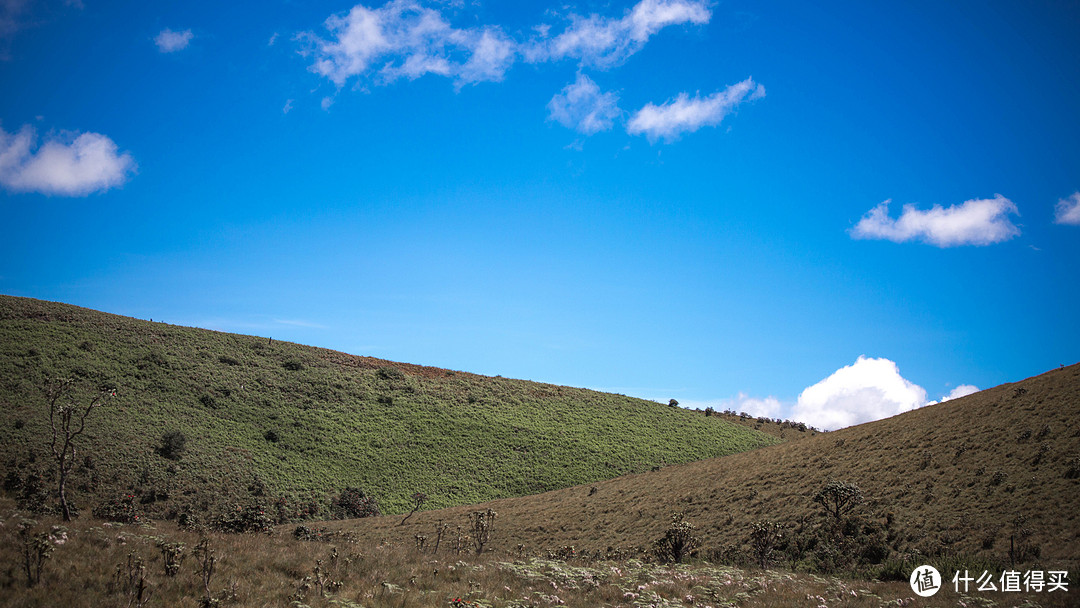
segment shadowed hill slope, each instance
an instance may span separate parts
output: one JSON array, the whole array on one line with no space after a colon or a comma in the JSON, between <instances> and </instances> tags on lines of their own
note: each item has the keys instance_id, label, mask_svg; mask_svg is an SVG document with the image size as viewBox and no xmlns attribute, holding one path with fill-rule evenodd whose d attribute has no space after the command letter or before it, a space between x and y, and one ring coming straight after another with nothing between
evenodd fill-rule
<instances>
[{"instance_id":1,"label":"shadowed hill slope","mask_svg":"<svg viewBox=\"0 0 1080 608\"><path fill-rule=\"evenodd\" d=\"M377 497L385 513L408 510L412 493L427 493L430 506L447 506L536 493L650 469L660 465L701 459L777 443L775 438L701 414L620 395L386 361L278 341L144 321L56 303L0 295L0 473L10 494L24 493L31 480L47 490L54 488L49 460L47 410L41 388L50 377L82 378L78 404L100 386L116 387L119 397L90 418L69 490L76 505L85 509L103 501L133 493L142 511L156 517L176 515L177 511L205 512L226 503L258 503L277 507L283 516L327 516L328 497L346 487L360 488ZM166 433L181 439L182 449L164 450Z\"/></svg>"},{"instance_id":2,"label":"shadowed hill slope","mask_svg":"<svg viewBox=\"0 0 1080 608\"><path fill-rule=\"evenodd\" d=\"M798 523L827 517L812 498L830 479L858 484L866 500L855 512L889 529L892 555L972 555L1002 561L1008 554L1017 516L1022 515L1043 560L1076 564L1080 549L1080 364L886 419L744 453L685 464L538 495L419 514L402 527L388 517L336 524L371 540L387 538L409 542L412 534L430 534L435 521L466 524L469 511L489 507L499 513L492 548L512 551L520 542L530 551L551 550L568 544L587 551L615 547L646 547L662 534L671 512L680 510L697 526L706 552L747 546L751 522L767 520L783 523L792 531Z\"/></svg>"}]
</instances>

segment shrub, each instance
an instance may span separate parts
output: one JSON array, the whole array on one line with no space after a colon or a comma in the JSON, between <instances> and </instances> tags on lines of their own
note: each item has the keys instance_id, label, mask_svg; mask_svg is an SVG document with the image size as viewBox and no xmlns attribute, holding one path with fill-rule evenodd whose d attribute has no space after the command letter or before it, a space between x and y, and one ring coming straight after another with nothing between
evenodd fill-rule
<instances>
[{"instance_id":1,"label":"shrub","mask_svg":"<svg viewBox=\"0 0 1080 608\"><path fill-rule=\"evenodd\" d=\"M684 557L693 555L700 544L700 539L693 534L695 527L691 522L685 520L684 514L680 512L674 512L671 516L671 522L663 537L653 542L653 553L662 561L680 563Z\"/></svg>"},{"instance_id":2,"label":"shrub","mask_svg":"<svg viewBox=\"0 0 1080 608\"><path fill-rule=\"evenodd\" d=\"M158 548L161 552L165 576L173 577L177 574L185 558L185 544L178 542L170 542L163 540L158 543Z\"/></svg>"},{"instance_id":3,"label":"shrub","mask_svg":"<svg viewBox=\"0 0 1080 608\"><path fill-rule=\"evenodd\" d=\"M170 460L179 460L186 446L186 437L180 430L174 430L165 433L162 437L162 442L157 451L163 457Z\"/></svg>"},{"instance_id":4,"label":"shrub","mask_svg":"<svg viewBox=\"0 0 1080 608\"><path fill-rule=\"evenodd\" d=\"M705 408L704 412L705 416L713 416L715 413L715 409L710 406Z\"/></svg>"},{"instance_id":5,"label":"shrub","mask_svg":"<svg viewBox=\"0 0 1080 608\"><path fill-rule=\"evenodd\" d=\"M67 532L65 528L55 525L50 532L43 532L33 533L32 529L36 526L36 522L32 520L25 520L19 526L18 535L22 543L23 567L27 582L27 587L32 587L40 581L44 562L50 558L56 546L64 543L67 539Z\"/></svg>"},{"instance_id":6,"label":"shrub","mask_svg":"<svg viewBox=\"0 0 1080 608\"><path fill-rule=\"evenodd\" d=\"M404 373L400 370L394 367L388 366L384 366L377 369L376 374L380 379L387 380L399 380L404 379Z\"/></svg>"},{"instance_id":7,"label":"shrub","mask_svg":"<svg viewBox=\"0 0 1080 608\"><path fill-rule=\"evenodd\" d=\"M134 494L128 493L100 504L93 509L94 516L107 521L126 523L137 523L143 518L142 514L138 511Z\"/></svg>"},{"instance_id":8,"label":"shrub","mask_svg":"<svg viewBox=\"0 0 1080 608\"><path fill-rule=\"evenodd\" d=\"M679 403L676 399L670 399L669 403L669 407L678 407Z\"/></svg>"},{"instance_id":9,"label":"shrub","mask_svg":"<svg viewBox=\"0 0 1080 608\"><path fill-rule=\"evenodd\" d=\"M267 430L264 434L264 439L269 442L276 443L279 441L279 437L276 431L272 430Z\"/></svg>"},{"instance_id":10,"label":"shrub","mask_svg":"<svg viewBox=\"0 0 1080 608\"><path fill-rule=\"evenodd\" d=\"M856 484L834 480L829 482L814 496L813 500L821 505L839 521L843 514L850 511L863 500L861 490Z\"/></svg>"},{"instance_id":11,"label":"shrub","mask_svg":"<svg viewBox=\"0 0 1080 608\"><path fill-rule=\"evenodd\" d=\"M207 393L205 393L199 397L199 402L203 405L208 408L214 408L216 405L216 401L213 396Z\"/></svg>"},{"instance_id":12,"label":"shrub","mask_svg":"<svg viewBox=\"0 0 1080 608\"><path fill-rule=\"evenodd\" d=\"M220 363L231 366L236 366L240 365L240 361L232 357L226 355L222 355L217 359Z\"/></svg>"},{"instance_id":13,"label":"shrub","mask_svg":"<svg viewBox=\"0 0 1080 608\"><path fill-rule=\"evenodd\" d=\"M335 515L339 518L361 518L381 515L377 500L372 496L367 496L361 488L346 487L334 501Z\"/></svg>"},{"instance_id":14,"label":"shrub","mask_svg":"<svg viewBox=\"0 0 1080 608\"><path fill-rule=\"evenodd\" d=\"M484 546L489 542L494 528L494 523L497 513L491 509L483 511L477 511L470 514L471 529L473 533L473 539L478 555L482 554Z\"/></svg>"},{"instance_id":15,"label":"shrub","mask_svg":"<svg viewBox=\"0 0 1080 608\"><path fill-rule=\"evenodd\" d=\"M244 507L234 504L211 519L209 526L212 530L231 533L266 532L271 532L274 523L261 505L253 504Z\"/></svg>"},{"instance_id":16,"label":"shrub","mask_svg":"<svg viewBox=\"0 0 1080 608\"><path fill-rule=\"evenodd\" d=\"M751 524L751 532L750 537L752 550L759 566L767 570L774 549L783 535L783 525L779 523L770 521L759 521Z\"/></svg>"},{"instance_id":17,"label":"shrub","mask_svg":"<svg viewBox=\"0 0 1080 608\"><path fill-rule=\"evenodd\" d=\"M304 366L302 362L295 359L291 359L286 361L282 363L283 368L290 371L298 371L302 370Z\"/></svg>"},{"instance_id":18,"label":"shrub","mask_svg":"<svg viewBox=\"0 0 1080 608\"><path fill-rule=\"evenodd\" d=\"M1065 478L1072 479L1080 477L1080 457L1074 457L1069 460L1067 469L1065 474Z\"/></svg>"}]
</instances>

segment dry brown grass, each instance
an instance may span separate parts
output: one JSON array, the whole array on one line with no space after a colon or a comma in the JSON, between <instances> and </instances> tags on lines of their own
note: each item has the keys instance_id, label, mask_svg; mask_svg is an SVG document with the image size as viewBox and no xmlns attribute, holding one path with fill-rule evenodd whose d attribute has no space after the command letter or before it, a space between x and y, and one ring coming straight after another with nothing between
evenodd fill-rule
<instances>
[{"instance_id":1,"label":"dry brown grass","mask_svg":"<svg viewBox=\"0 0 1080 608\"><path fill-rule=\"evenodd\" d=\"M811 496L832 478L858 484L867 499L861 513L884 522L890 513L903 551L966 553L1001 559L1007 556L1011 523L1017 514L1024 515L1044 561L1075 566L1080 557L1080 479L1066 477L1071 460L1080 455L1080 364L883 420L751 451L526 497L496 501L479 505L418 513L403 527L393 517L340 523L369 541L393 540L404 542L416 534L429 534L437 521L464 522L470 510L490 507L500 514L491 547L497 551L511 551L520 543L533 552L571 545L590 550L617 547L644 547L660 535L672 511L681 511L700 528L707 549L744 542L752 522L765 519L790 523L821 512Z\"/></svg>"},{"instance_id":2,"label":"dry brown grass","mask_svg":"<svg viewBox=\"0 0 1080 608\"><path fill-rule=\"evenodd\" d=\"M908 584L861 581L774 570L744 569L698 562L676 565L649 564L633 558L612 561L575 558L559 560L487 552L480 557L468 551L458 554L444 545L437 555L401 544L328 543L297 540L282 529L272 536L209 534L218 562L210 587L220 606L253 607L284 606L393 608L458 606L512 608L562 606L752 608L783 606L873 608L901 605L932 606L1068 606L1075 592L1050 594L985 594L966 599L946 586L934 599L914 601ZM87 518L71 523L68 539L47 562L40 583L29 590L20 576L13 528L19 518L6 501L0 505L5 524L0 529L0 605L15 607L63 606L73 608L134 605L113 577L133 553L144 560L150 597L145 606L199 606L204 594L197 561L189 554L176 577L166 577L157 543L162 538L185 543L189 551L201 539L198 534L178 530L171 524L108 527ZM57 522L43 520L39 525L47 527Z\"/></svg>"}]
</instances>

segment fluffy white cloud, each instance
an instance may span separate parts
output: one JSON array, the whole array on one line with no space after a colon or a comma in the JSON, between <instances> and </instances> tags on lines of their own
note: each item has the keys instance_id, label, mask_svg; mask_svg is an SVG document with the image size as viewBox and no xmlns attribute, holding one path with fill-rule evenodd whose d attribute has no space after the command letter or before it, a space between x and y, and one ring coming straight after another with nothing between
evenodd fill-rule
<instances>
[{"instance_id":1,"label":"fluffy white cloud","mask_svg":"<svg viewBox=\"0 0 1080 608\"><path fill-rule=\"evenodd\" d=\"M816 427L831 430L888 417L927 405L926 391L921 387L903 378L894 362L884 358L877 359L860 356L854 364L841 368L827 378L803 390L792 410L792 418Z\"/></svg>"},{"instance_id":2,"label":"fluffy white cloud","mask_svg":"<svg viewBox=\"0 0 1080 608\"><path fill-rule=\"evenodd\" d=\"M188 46L193 37L193 32L189 29L181 31L174 31L166 27L153 39L160 52L165 53L170 53L182 50Z\"/></svg>"},{"instance_id":3,"label":"fluffy white cloud","mask_svg":"<svg viewBox=\"0 0 1080 608\"><path fill-rule=\"evenodd\" d=\"M345 16L332 15L324 24L330 35L329 41L309 32L300 37L313 42L315 60L310 69L341 86L350 78L375 70L386 83L402 77L413 79L431 73L453 78L459 85L484 81L500 81L516 59L516 44L497 27L483 27L460 29L452 27L438 10L423 7L415 0L393 0L377 10L356 4Z\"/></svg>"},{"instance_id":4,"label":"fluffy white cloud","mask_svg":"<svg viewBox=\"0 0 1080 608\"><path fill-rule=\"evenodd\" d=\"M765 95L765 88L749 78L705 98L698 96L691 99L686 93L681 93L673 100L658 106L650 103L634 114L627 126L627 132L633 135L644 134L652 141L659 139L673 140L683 133L695 131L704 126L715 126L737 106L742 102L760 98Z\"/></svg>"},{"instance_id":5,"label":"fluffy white cloud","mask_svg":"<svg viewBox=\"0 0 1080 608\"><path fill-rule=\"evenodd\" d=\"M688 23L702 25L709 21L711 13L705 0L642 0L620 18L601 17L595 14L585 17L574 15L570 16L570 25L560 34L551 38L546 37L550 30L550 25L536 29L544 37L525 46L523 52L528 61L535 62L568 58L577 59L583 64L598 67L609 67L620 63L643 47L650 37L667 26Z\"/></svg>"},{"instance_id":6,"label":"fluffy white cloud","mask_svg":"<svg viewBox=\"0 0 1080 608\"><path fill-rule=\"evenodd\" d=\"M763 398L759 398L751 397L744 393L739 393L735 399L723 401L718 409L725 410L730 410L741 413L745 412L757 417L763 417L776 418L781 417L783 407L781 403L777 398L770 396Z\"/></svg>"},{"instance_id":7,"label":"fluffy white cloud","mask_svg":"<svg viewBox=\"0 0 1080 608\"><path fill-rule=\"evenodd\" d=\"M1080 225L1080 191L1074 193L1069 197L1059 200L1056 206L1055 222L1059 224Z\"/></svg>"},{"instance_id":8,"label":"fluffy white cloud","mask_svg":"<svg viewBox=\"0 0 1080 608\"><path fill-rule=\"evenodd\" d=\"M602 93L598 85L584 74L578 74L576 81L563 88L561 92L553 97L548 104L549 119L587 135L610 129L620 112L617 104L618 96L613 92Z\"/></svg>"},{"instance_id":9,"label":"fluffy white cloud","mask_svg":"<svg viewBox=\"0 0 1080 608\"><path fill-rule=\"evenodd\" d=\"M50 195L79 196L122 185L136 169L135 161L129 153L118 154L117 145L106 136L95 133L69 134L62 137L49 137L35 152L36 135L33 128L27 124L16 134L9 134L0 127L0 184L11 191L26 192L34 191Z\"/></svg>"},{"instance_id":10,"label":"fluffy white cloud","mask_svg":"<svg viewBox=\"0 0 1080 608\"><path fill-rule=\"evenodd\" d=\"M957 386L947 395L942 398L939 402L943 402L959 398L979 392L979 388L973 385L962 384ZM927 405L934 403L936 402L931 402Z\"/></svg>"},{"instance_id":11,"label":"fluffy white cloud","mask_svg":"<svg viewBox=\"0 0 1080 608\"><path fill-rule=\"evenodd\" d=\"M851 231L852 238L860 239L883 239L899 242L920 239L939 247L948 247L962 245L987 245L1008 240L1020 234L1019 228L1012 223L1008 216L1019 213L1015 203L997 193L993 199L975 199L945 208L935 204L931 209L923 211L910 204L904 206L900 217L896 219L889 217L888 208L891 200L886 200L868 212Z\"/></svg>"}]
</instances>

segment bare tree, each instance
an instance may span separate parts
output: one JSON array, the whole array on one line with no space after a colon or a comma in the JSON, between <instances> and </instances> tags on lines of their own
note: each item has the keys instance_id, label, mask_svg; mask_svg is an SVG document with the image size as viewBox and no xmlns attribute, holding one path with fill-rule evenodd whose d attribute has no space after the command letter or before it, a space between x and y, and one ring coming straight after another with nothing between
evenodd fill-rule
<instances>
[{"instance_id":1,"label":"bare tree","mask_svg":"<svg viewBox=\"0 0 1080 608\"><path fill-rule=\"evenodd\" d=\"M115 389L103 389L93 396L85 406L78 405L72 392L75 382L72 378L49 382L44 389L48 401L51 436L50 449L57 464L59 500L64 521L71 521L71 514L66 494L66 485L68 477L75 463L76 450L75 439L84 431L86 420L93 411L117 395Z\"/></svg>"},{"instance_id":2,"label":"bare tree","mask_svg":"<svg viewBox=\"0 0 1080 608\"><path fill-rule=\"evenodd\" d=\"M414 504L412 511L398 524L403 525L411 516L417 512L427 499L427 495L421 492L416 492L411 497Z\"/></svg>"}]
</instances>

